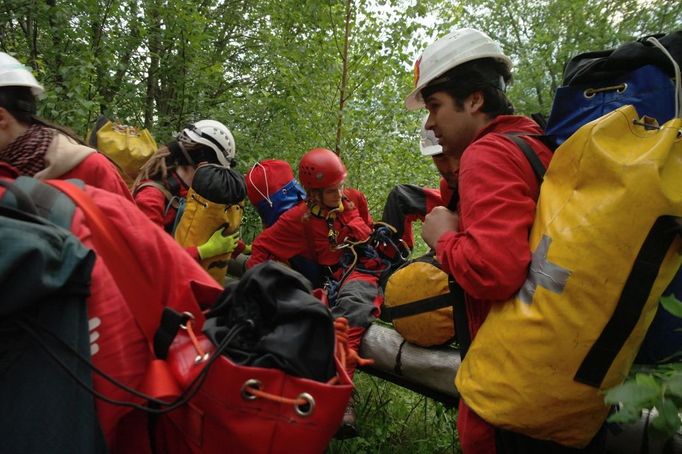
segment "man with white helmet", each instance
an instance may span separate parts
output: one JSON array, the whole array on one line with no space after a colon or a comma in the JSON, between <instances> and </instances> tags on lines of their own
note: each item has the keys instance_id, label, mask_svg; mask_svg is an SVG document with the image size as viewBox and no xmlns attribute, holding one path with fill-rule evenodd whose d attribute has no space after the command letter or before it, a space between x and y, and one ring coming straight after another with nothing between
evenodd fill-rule
<instances>
[{"instance_id":1,"label":"man with white helmet","mask_svg":"<svg viewBox=\"0 0 682 454\"><path fill-rule=\"evenodd\" d=\"M84 145L80 139L65 128L49 122L36 116L37 100L44 92L42 85L34 78L30 69L8 54L0 52L0 160L10 164L20 175L31 176L41 179L65 179L74 178L82 180L86 183L123 196L132 201L130 192L115 166L103 155Z\"/></svg>"},{"instance_id":2,"label":"man with white helmet","mask_svg":"<svg viewBox=\"0 0 682 454\"><path fill-rule=\"evenodd\" d=\"M433 132L443 148L443 155L459 162L458 177L459 206L456 212L442 206L436 207L426 216L422 231L423 238L436 252L437 260L466 292L465 312L471 337L475 337L493 304L502 304L513 296L524 283L531 258L529 235L533 223L540 184L527 157L509 135L520 135L546 168L551 158L551 151L533 134L542 134L541 127L526 117L513 115L513 106L504 93L511 78L512 63L494 40L478 30L464 28L452 31L426 48L415 64L415 87L406 100L406 107L412 111L424 106L429 112L425 127ZM491 426L467 406L467 400L476 396L462 395L458 418L458 430L463 453L562 452L566 448L551 442L531 438ZM588 448L598 450L601 439Z\"/></svg>"}]
</instances>

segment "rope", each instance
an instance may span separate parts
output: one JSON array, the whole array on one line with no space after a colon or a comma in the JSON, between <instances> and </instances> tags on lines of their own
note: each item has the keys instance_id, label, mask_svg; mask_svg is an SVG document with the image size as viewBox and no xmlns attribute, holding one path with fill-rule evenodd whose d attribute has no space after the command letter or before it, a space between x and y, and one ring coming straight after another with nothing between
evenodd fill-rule
<instances>
[{"instance_id":1,"label":"rope","mask_svg":"<svg viewBox=\"0 0 682 454\"><path fill-rule=\"evenodd\" d=\"M249 180L252 185L259 195L263 197L268 203L271 208L273 207L273 203L269 196L269 184L267 179L267 175L266 168L260 162L256 162L252 167L249 173ZM252 176L254 171L257 166L262 167L265 181L265 188L266 194L263 194L258 187L253 181Z\"/></svg>"},{"instance_id":2,"label":"rope","mask_svg":"<svg viewBox=\"0 0 682 454\"><path fill-rule=\"evenodd\" d=\"M170 402L154 398L130 387L116 380L98 368L90 361L36 320L25 315L24 320L15 320L16 324L30 335L43 350L80 386L97 398L113 405L135 408L153 414L164 414L172 411L186 404L198 391L204 382L211 367L238 334L246 328L253 325L252 320L247 320L233 327L228 333L208 360L203 368L199 373L182 392L176 400ZM33 327L39 328L56 340L59 344L96 373L117 387L133 395L165 408L155 408L129 401L123 401L110 398L99 392L86 383L82 381L46 343Z\"/></svg>"},{"instance_id":3,"label":"rope","mask_svg":"<svg viewBox=\"0 0 682 454\"><path fill-rule=\"evenodd\" d=\"M675 107L676 117L680 118L681 116L680 107L682 103L682 78L680 68L676 61L669 52L655 37L650 37L646 40L651 43L660 50L665 56L669 58L672 64L674 69L675 79Z\"/></svg>"}]
</instances>

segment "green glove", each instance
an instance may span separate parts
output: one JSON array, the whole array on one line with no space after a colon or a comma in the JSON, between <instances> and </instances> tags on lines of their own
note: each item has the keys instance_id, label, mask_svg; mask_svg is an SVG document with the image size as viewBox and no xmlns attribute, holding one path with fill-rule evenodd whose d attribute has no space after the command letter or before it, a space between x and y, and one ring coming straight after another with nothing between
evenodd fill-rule
<instances>
[{"instance_id":1,"label":"green glove","mask_svg":"<svg viewBox=\"0 0 682 454\"><path fill-rule=\"evenodd\" d=\"M231 253L236 247L239 237L239 231L229 236L223 236L223 229L221 228L214 232L207 242L197 247L198 252L201 259L208 259L220 255Z\"/></svg>"}]
</instances>

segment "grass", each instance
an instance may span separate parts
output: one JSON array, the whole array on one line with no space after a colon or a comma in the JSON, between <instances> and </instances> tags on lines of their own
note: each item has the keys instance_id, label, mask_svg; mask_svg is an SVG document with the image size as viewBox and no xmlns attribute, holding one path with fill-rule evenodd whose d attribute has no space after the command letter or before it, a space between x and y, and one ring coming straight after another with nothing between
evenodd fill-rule
<instances>
[{"instance_id":1,"label":"grass","mask_svg":"<svg viewBox=\"0 0 682 454\"><path fill-rule=\"evenodd\" d=\"M460 452L456 426L456 409L447 407L436 401L365 373L358 371L355 375L356 390L355 405L358 418L359 437L347 440L333 440L327 449L327 454L356 453L385 453L396 454L405 453L414 454L451 453L456 454Z\"/></svg>"}]
</instances>

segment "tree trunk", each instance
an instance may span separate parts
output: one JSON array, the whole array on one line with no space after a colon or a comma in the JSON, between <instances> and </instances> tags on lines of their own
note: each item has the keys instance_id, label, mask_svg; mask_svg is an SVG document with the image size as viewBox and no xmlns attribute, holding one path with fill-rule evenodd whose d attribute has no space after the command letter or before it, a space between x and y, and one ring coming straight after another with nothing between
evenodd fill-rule
<instances>
[{"instance_id":1,"label":"tree trunk","mask_svg":"<svg viewBox=\"0 0 682 454\"><path fill-rule=\"evenodd\" d=\"M335 147L335 151L339 156L341 151L340 149L343 129L344 111L345 105L347 98L348 73L349 61L348 54L349 50L352 16L352 0L347 0L346 5L345 23L343 49L341 57L342 61L342 69L341 80L339 90L339 108L337 118L337 125Z\"/></svg>"}]
</instances>

